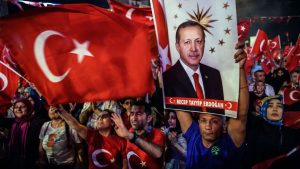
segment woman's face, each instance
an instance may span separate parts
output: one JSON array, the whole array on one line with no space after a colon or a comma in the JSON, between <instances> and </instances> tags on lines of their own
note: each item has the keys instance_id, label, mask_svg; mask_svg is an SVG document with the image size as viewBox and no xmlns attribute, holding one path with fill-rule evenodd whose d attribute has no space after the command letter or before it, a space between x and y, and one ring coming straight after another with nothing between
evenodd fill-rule
<instances>
[{"instance_id":1,"label":"woman's face","mask_svg":"<svg viewBox=\"0 0 300 169\"><path fill-rule=\"evenodd\" d=\"M170 128L176 128L176 116L174 112L170 112L169 114L168 123Z\"/></svg>"},{"instance_id":2,"label":"woman's face","mask_svg":"<svg viewBox=\"0 0 300 169\"><path fill-rule=\"evenodd\" d=\"M53 106L50 106L48 113L49 118L52 120L56 119L60 119L61 118L58 113L58 111L59 111L57 107Z\"/></svg>"},{"instance_id":3,"label":"woman's face","mask_svg":"<svg viewBox=\"0 0 300 169\"><path fill-rule=\"evenodd\" d=\"M113 123L110 117L110 116L109 112L105 111L103 111L95 110L92 116L92 117L95 121L96 125L96 129L100 130L103 129L108 129L112 127Z\"/></svg>"},{"instance_id":4,"label":"woman's face","mask_svg":"<svg viewBox=\"0 0 300 169\"><path fill-rule=\"evenodd\" d=\"M13 111L16 117L17 118L21 118L27 115L28 113L28 107L23 102L19 102L15 104L14 107Z\"/></svg>"},{"instance_id":5,"label":"woman's face","mask_svg":"<svg viewBox=\"0 0 300 169\"><path fill-rule=\"evenodd\" d=\"M264 82L258 82L256 85L256 90L258 94L262 94L265 90L265 86Z\"/></svg>"},{"instance_id":6,"label":"woman's face","mask_svg":"<svg viewBox=\"0 0 300 169\"><path fill-rule=\"evenodd\" d=\"M281 102L279 101L281 100L273 99L272 99L269 104L267 108L267 119L271 120L272 121L278 121L282 119L283 111L283 106Z\"/></svg>"}]
</instances>

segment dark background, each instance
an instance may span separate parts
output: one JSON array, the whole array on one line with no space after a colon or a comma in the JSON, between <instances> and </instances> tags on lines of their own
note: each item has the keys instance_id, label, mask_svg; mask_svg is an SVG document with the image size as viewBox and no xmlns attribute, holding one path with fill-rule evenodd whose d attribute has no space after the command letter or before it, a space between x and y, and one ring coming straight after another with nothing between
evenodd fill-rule
<instances>
[{"instance_id":1,"label":"dark background","mask_svg":"<svg viewBox=\"0 0 300 169\"><path fill-rule=\"evenodd\" d=\"M238 21L248 19L257 19L250 24L249 36L255 36L258 29L262 29L267 33L269 38L272 38L280 34L282 46L291 42L294 45L300 32L300 0L236 0L237 5L237 9ZM106 0L32 0L30 1L42 2L65 3L91 3L108 9L108 4ZM15 5L7 4L4 0L0 0L0 16L14 13L20 11ZM133 0L117 0L122 2L134 4ZM142 0L141 3L149 6L149 1L145 0ZM29 6L23 5L24 9L30 8ZM288 15L291 19L287 22ZM289 36L287 38L286 33L288 32ZM274 17L271 21L269 17ZM283 19L279 20L281 16ZM224 0L225 4L226 0Z\"/></svg>"},{"instance_id":2,"label":"dark background","mask_svg":"<svg viewBox=\"0 0 300 169\"><path fill-rule=\"evenodd\" d=\"M255 23L250 24L249 32L249 36L255 36L258 29L262 29L267 33L269 38L272 38L279 34L280 35L282 46L290 42L295 43L297 39L300 32L300 0L236 0L237 6L237 10L238 20L240 20L258 17L259 19L254 22ZM272 21L267 18L271 17L275 17L279 18L281 15L285 18L282 22L275 20ZM286 19L289 15L291 18L288 24ZM260 21L260 17L266 17L265 21ZM286 32L289 32L289 39L287 39Z\"/></svg>"}]
</instances>

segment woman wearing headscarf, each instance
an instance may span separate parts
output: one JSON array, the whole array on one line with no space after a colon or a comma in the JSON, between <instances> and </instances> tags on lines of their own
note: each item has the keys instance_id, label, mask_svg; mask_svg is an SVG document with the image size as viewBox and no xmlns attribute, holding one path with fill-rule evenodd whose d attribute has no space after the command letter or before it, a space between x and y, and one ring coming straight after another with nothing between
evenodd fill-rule
<instances>
[{"instance_id":1,"label":"woman wearing headscarf","mask_svg":"<svg viewBox=\"0 0 300 169\"><path fill-rule=\"evenodd\" d=\"M282 96L277 95L275 96L267 97L262 100L260 111L260 118L257 118L255 122L250 126L249 125L247 136L248 148L246 160L250 167L262 161L287 153L300 144L300 131L283 126L283 121L284 113L282 100Z\"/></svg>"},{"instance_id":2,"label":"woman wearing headscarf","mask_svg":"<svg viewBox=\"0 0 300 169\"><path fill-rule=\"evenodd\" d=\"M13 112L15 116L14 122L10 130L9 139L8 150L8 154L9 168L18 169L36 169L35 163L38 158L39 136L40 129L43 123L42 121L36 120L32 114L33 113L33 109L32 105L29 100L25 98L22 98L15 101L13 105Z\"/></svg>"}]
</instances>

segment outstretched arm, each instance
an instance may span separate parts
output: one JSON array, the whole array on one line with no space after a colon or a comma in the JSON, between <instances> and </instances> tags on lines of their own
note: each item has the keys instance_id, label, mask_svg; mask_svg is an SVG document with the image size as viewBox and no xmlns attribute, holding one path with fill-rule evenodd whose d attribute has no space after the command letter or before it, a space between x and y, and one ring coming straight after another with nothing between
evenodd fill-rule
<instances>
[{"instance_id":1,"label":"outstretched arm","mask_svg":"<svg viewBox=\"0 0 300 169\"><path fill-rule=\"evenodd\" d=\"M228 126L228 133L233 141L236 147L240 147L244 142L246 134L247 113L248 112L249 100L249 94L248 90L246 77L244 68L244 64L246 60L246 56L245 52L241 49L242 44L238 44L237 46L238 50L235 55L235 59L237 63L238 61L240 65L240 72L239 97L239 101L238 116L236 119L232 118L229 119Z\"/></svg>"},{"instance_id":2,"label":"outstretched arm","mask_svg":"<svg viewBox=\"0 0 300 169\"><path fill-rule=\"evenodd\" d=\"M61 106L63 105L59 105L59 115L66 121L69 126L75 130L82 139L86 140L87 136L88 128L86 126L82 125L69 113Z\"/></svg>"}]
</instances>

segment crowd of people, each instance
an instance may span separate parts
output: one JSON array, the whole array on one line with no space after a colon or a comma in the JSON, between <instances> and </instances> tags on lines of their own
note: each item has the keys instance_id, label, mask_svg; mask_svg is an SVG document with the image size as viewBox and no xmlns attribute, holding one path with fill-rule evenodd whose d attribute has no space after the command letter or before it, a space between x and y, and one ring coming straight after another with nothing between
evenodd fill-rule
<instances>
[{"instance_id":1,"label":"crowd of people","mask_svg":"<svg viewBox=\"0 0 300 169\"><path fill-rule=\"evenodd\" d=\"M282 92L286 88L299 89L299 72L296 70L289 73L285 68L278 68L268 75L262 70L255 71L253 75L253 81L248 82L244 67L246 57L241 45L237 45L237 51L234 57L236 63L240 64L239 102L237 118L228 118L219 115L206 113L193 113L184 111L164 110L162 102L162 91L158 84L156 92L152 96L95 102L48 105L43 97L34 86L20 86L12 101L12 105L1 118L0 129L1 149L0 158L1 168L24 169L79 169L120 168L179 169L183 168L232 169L238 168L245 169L265 166L265 168L300 168L299 159L300 129L284 126L285 108L283 102ZM182 49L178 46L182 53L189 50L197 51L196 46L189 49L185 45ZM200 26L200 32L197 25L189 25L204 37ZM273 163L263 163L273 158L278 159ZM200 43L202 51L205 43ZM200 59L195 65L197 70Z\"/></svg>"}]
</instances>

